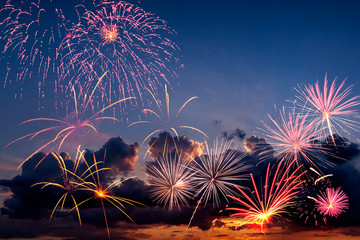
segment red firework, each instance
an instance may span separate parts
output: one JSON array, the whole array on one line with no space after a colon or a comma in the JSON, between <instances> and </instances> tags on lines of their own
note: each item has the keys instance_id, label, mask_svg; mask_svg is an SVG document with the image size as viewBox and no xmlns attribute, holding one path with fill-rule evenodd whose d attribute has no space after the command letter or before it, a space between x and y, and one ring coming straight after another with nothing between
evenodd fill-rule
<instances>
[{"instance_id":1,"label":"red firework","mask_svg":"<svg viewBox=\"0 0 360 240\"><path fill-rule=\"evenodd\" d=\"M295 160L286 166L285 170L280 175L282 162L279 163L271 181L270 164L268 164L263 191L260 192L251 173L250 174L254 189L255 197L252 191L250 195L240 188L236 186L237 190L241 193L241 197L237 197L229 195L226 195L238 202L244 207L236 208L228 208L225 210L237 211L230 216L243 216L245 221L246 221L250 224L259 224L262 231L265 224L271 222L273 217L277 217L286 212L286 208L296 205L295 199L300 190L300 185L304 182L300 179L307 171L300 172L301 166L290 172L291 167L295 161Z\"/></svg>"}]
</instances>

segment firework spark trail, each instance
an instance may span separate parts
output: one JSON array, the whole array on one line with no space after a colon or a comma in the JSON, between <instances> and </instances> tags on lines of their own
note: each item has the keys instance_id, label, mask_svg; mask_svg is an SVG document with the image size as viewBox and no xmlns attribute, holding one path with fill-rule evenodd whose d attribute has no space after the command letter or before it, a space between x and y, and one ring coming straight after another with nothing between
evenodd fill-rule
<instances>
[{"instance_id":1,"label":"firework spark trail","mask_svg":"<svg viewBox=\"0 0 360 240\"><path fill-rule=\"evenodd\" d=\"M352 119L352 115L359 112L352 107L360 105L359 96L350 97L352 86L345 88L345 80L343 80L339 86L336 86L336 80L335 78L330 87L328 85L327 75L325 75L324 85L322 91L317 81L315 86L311 85L305 86L304 89L297 89L299 96L296 97L299 99L299 105L308 112L310 113L310 116L314 117L316 123L315 126L322 130L320 138L329 135L332 137L333 142L335 145L335 140L333 136L340 129L344 132L350 134L347 129L358 131L360 130L360 122Z\"/></svg>"},{"instance_id":2,"label":"firework spark trail","mask_svg":"<svg viewBox=\"0 0 360 240\"><path fill-rule=\"evenodd\" d=\"M101 180L100 172L107 170L112 170L109 168L99 168L98 165L104 163L96 161L95 154L93 157L94 162L91 166L85 159L82 154L81 156L82 158L87 167L87 168L79 178L71 183L76 187L78 191L85 191L89 192L94 195L86 199L79 203L73 208L69 212L77 208L83 204L92 200L100 200L102 208L107 231L108 238L110 239L110 234L106 212L104 203L107 202L113 206L121 212L130 220L134 222L131 218L123 209L125 208L124 203L128 204L135 207L135 204L146 206L145 205L136 201L129 199L121 197L115 196L112 191L116 186L118 186L128 179L117 180L106 186Z\"/></svg>"},{"instance_id":3,"label":"firework spark trail","mask_svg":"<svg viewBox=\"0 0 360 240\"><path fill-rule=\"evenodd\" d=\"M321 157L315 156L319 153L326 153L326 149L322 147L320 143L316 143L315 139L323 129L315 129L313 121L308 121L308 114L302 116L293 112L286 113L284 107L280 113L281 121L275 121L269 114L269 117L275 127L272 127L264 122L266 130L266 136L271 140L267 143L271 144L277 152L276 156L291 162L294 159L297 165L304 164L303 161L311 166L318 168L319 162L329 165L330 163ZM262 154L266 157L267 153L265 150Z\"/></svg>"},{"instance_id":4,"label":"firework spark trail","mask_svg":"<svg viewBox=\"0 0 360 240\"><path fill-rule=\"evenodd\" d=\"M56 81L54 85L50 85L46 80L56 75L58 64L59 66L59 48L60 44L67 32L67 28L72 25L67 19L71 14L75 14L75 7L78 1L72 1L72 6L67 5L63 9L62 1L44 0L33 1L31 0L23 0L19 1L9 0L0 12L5 18L0 24L0 29L2 38L1 43L2 60L7 63L6 70L7 71L4 83L4 87L12 83L13 74L20 85L28 79L40 79L35 86L39 86L39 94L42 99L45 93L44 87L53 87L56 95L59 87Z\"/></svg>"},{"instance_id":5,"label":"firework spark trail","mask_svg":"<svg viewBox=\"0 0 360 240\"><path fill-rule=\"evenodd\" d=\"M319 212L325 216L328 215L332 217L336 217L349 208L348 199L347 195L339 188L336 189L332 188L328 188L327 187L326 192L322 192L318 194L316 200L315 198L316 203L316 207Z\"/></svg>"},{"instance_id":6,"label":"firework spark trail","mask_svg":"<svg viewBox=\"0 0 360 240\"><path fill-rule=\"evenodd\" d=\"M157 112L151 109L143 109L142 112L145 113L149 113L154 116L155 116L157 121L160 122L160 128L152 132L143 140L142 145L146 142L145 141L155 134L161 131L166 131L173 132L178 139L180 138L176 129L180 128L181 129L190 129L200 133L207 138L207 135L203 132L195 127L183 125L177 126L172 123L172 119L170 117L170 100L166 84L165 86L165 104L166 110L162 109L161 105L157 99L156 99L154 94L148 89L147 90L151 95L158 108L159 112ZM191 97L181 106L176 115L175 120L189 102L199 97ZM158 123L156 121L152 122L153 121L138 121L129 125L128 127L132 126L136 124L140 124L145 123L154 124ZM172 139L177 152L179 152L175 141L173 137ZM152 146L149 146L146 154L149 153ZM153 145L156 143L154 141ZM165 148L167 146L164 146L164 150Z\"/></svg>"},{"instance_id":7,"label":"firework spark trail","mask_svg":"<svg viewBox=\"0 0 360 240\"><path fill-rule=\"evenodd\" d=\"M192 172L188 168L190 161L182 154L175 154L174 158L169 155L161 156L153 163L148 163L147 168L148 174L148 180L152 187L151 196L156 202L160 204L164 204L164 209L167 205L170 211L176 206L180 211L180 205L184 204L188 205L188 199L192 199L194 186L192 179Z\"/></svg>"},{"instance_id":8,"label":"firework spark trail","mask_svg":"<svg viewBox=\"0 0 360 240\"><path fill-rule=\"evenodd\" d=\"M169 84L169 77L177 77L173 65L177 65L179 49L170 39L174 32L167 26L166 22L134 5L123 1L111 2L104 1L93 10L84 9L84 12L80 14L80 23L69 30L71 34L62 43L59 50L64 59L59 69L59 81L68 84L68 90L74 87L86 89L90 88L93 79L97 79L102 72L110 71L109 81L101 83L99 90L104 101L111 103L115 99L124 98L130 96L137 97L143 102L142 93L143 89L147 88L156 93L159 85L163 83ZM138 104L135 100L133 104Z\"/></svg>"},{"instance_id":9,"label":"firework spark trail","mask_svg":"<svg viewBox=\"0 0 360 240\"><path fill-rule=\"evenodd\" d=\"M194 173L193 177L194 185L198 187L195 196L200 196L187 228L189 228L197 210L201 203L203 201L205 207L210 199L214 205L219 206L220 202L220 196L223 196L227 200L226 195L233 194L236 192L232 189L234 186L239 187L238 182L246 179L243 173L250 167L241 162L245 155L240 155L237 150L232 148L232 142L222 140L220 143L217 139L214 143L213 148L210 148L206 141L206 152L199 157L199 161L193 159L194 164L190 168Z\"/></svg>"},{"instance_id":10,"label":"firework spark trail","mask_svg":"<svg viewBox=\"0 0 360 240\"><path fill-rule=\"evenodd\" d=\"M80 161L80 157L83 153L80 150L80 145L77 150L77 151L73 168L71 171L67 169L65 162L59 154L55 153L50 153L57 161L61 170L61 175L62 181L61 183L53 182L40 182L32 185L32 187L39 185L44 185L40 188L43 189L50 186L57 187L61 189L65 192L60 198L56 204L50 216L50 220L52 219L53 215L61 202L60 211L63 211L66 200L68 196L70 196L77 214L80 226L82 224L79 210L77 206L77 203L73 194L78 190L73 182L81 178L76 174Z\"/></svg>"},{"instance_id":11,"label":"firework spark trail","mask_svg":"<svg viewBox=\"0 0 360 240\"><path fill-rule=\"evenodd\" d=\"M251 179L254 188L255 196L251 191L251 195L249 195L242 189L236 186L237 190L241 193L241 197L237 197L229 195L226 195L244 206L240 208L228 208L225 210L237 211L230 216L243 216L246 221L252 224L260 224L262 232L263 230L263 225L270 222L272 217L280 216L281 214L286 212L286 208L295 204L295 199L300 190L300 185L304 182L300 179L307 171L300 172L301 166L298 166L295 170L291 171L291 168L295 161L294 159L291 163L287 165L282 174L281 166L283 162L279 162L274 175L271 177L270 168L270 164L268 164L264 185L260 193L253 176L250 172Z\"/></svg>"},{"instance_id":12,"label":"firework spark trail","mask_svg":"<svg viewBox=\"0 0 360 240\"><path fill-rule=\"evenodd\" d=\"M331 186L332 186L332 182L330 178L334 175L330 174L324 175L311 167L310 167L306 177L305 181L301 190L299 194L300 197L297 201L296 208L295 212L299 213L299 219L303 219L305 224L313 225L317 226L321 225L326 224L327 219L318 212L316 208L316 201L314 197L320 192L324 191ZM309 201L310 198L314 201Z\"/></svg>"},{"instance_id":13,"label":"firework spark trail","mask_svg":"<svg viewBox=\"0 0 360 240\"><path fill-rule=\"evenodd\" d=\"M97 84L90 95L87 99L83 99L83 103L81 104L77 101L75 91L74 92L74 98L75 112L65 120L56 119L50 118L36 118L25 121L20 124L20 125L28 123L37 122L48 122L52 123L57 124L56 126L48 127L32 133L28 134L13 141L4 147L5 148L18 141L29 137L29 141L41 134L46 132L55 131L55 137L50 140L50 141L43 145L23 161L19 168L26 162L35 154L41 151L47 147L53 144L54 145L51 151L58 145L58 152L67 138L75 134L80 132L85 129L89 129L97 134L98 132L95 126L95 122L102 120L108 120L119 121L113 117L100 116L105 110L109 109L115 105L123 102L133 98L127 98L119 100L105 107L88 118L84 116L87 111L88 107L92 104L92 98L96 88L99 85ZM106 73L100 77L98 83L100 83Z\"/></svg>"}]
</instances>

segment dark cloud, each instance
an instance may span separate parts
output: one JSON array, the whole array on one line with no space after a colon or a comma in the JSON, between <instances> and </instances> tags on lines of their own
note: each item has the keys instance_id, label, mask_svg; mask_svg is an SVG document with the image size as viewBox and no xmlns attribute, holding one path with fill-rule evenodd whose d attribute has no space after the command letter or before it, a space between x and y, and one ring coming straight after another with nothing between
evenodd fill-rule
<instances>
[{"instance_id":1,"label":"dark cloud","mask_svg":"<svg viewBox=\"0 0 360 240\"><path fill-rule=\"evenodd\" d=\"M68 219L59 219L59 218L49 221L46 219L39 220L21 219L9 219L3 216L0 219L0 239L57 239L80 240L90 240L107 239L106 231L104 228L94 227L93 225L85 224L79 225L73 222L69 222ZM131 223L120 222L112 230L110 227L111 238L114 239L130 240L143 239L148 239L150 235L143 233L139 234L135 238L134 234L139 229L143 229L148 227L141 226Z\"/></svg>"},{"instance_id":2,"label":"dark cloud","mask_svg":"<svg viewBox=\"0 0 360 240\"><path fill-rule=\"evenodd\" d=\"M212 122L216 125L221 125L222 123L222 121L220 120L215 120Z\"/></svg>"},{"instance_id":3,"label":"dark cloud","mask_svg":"<svg viewBox=\"0 0 360 240\"><path fill-rule=\"evenodd\" d=\"M12 194L11 198L4 200L4 209L1 209L2 214L6 213L8 215L12 218L33 218L37 219L47 215L48 211L47 210L53 205L52 199L57 197L57 192L45 190L41 190L35 187L30 187L37 182L50 181L58 182L58 177L61 173L57 160L51 155L47 155L43 153L38 153L33 156L26 162L22 166L22 173L11 180L0 180L0 185L7 187L11 190Z\"/></svg>"},{"instance_id":4,"label":"dark cloud","mask_svg":"<svg viewBox=\"0 0 360 240\"><path fill-rule=\"evenodd\" d=\"M251 137L246 139L244 142L244 148L251 154L255 157L258 158L263 161L264 160L271 161L271 157L272 159L274 155L274 150L272 146L266 142L266 139L262 137L257 137L256 135L252 135Z\"/></svg>"},{"instance_id":5,"label":"dark cloud","mask_svg":"<svg viewBox=\"0 0 360 240\"><path fill-rule=\"evenodd\" d=\"M36 219L49 218L51 211L63 193L57 188L48 187L41 190L40 187L31 187L32 184L43 181L49 181L61 183L61 171L57 161L53 156L42 153L38 153L31 158L23 165L21 174L10 180L0 180L0 188L11 189L12 197L4 201L4 208L0 210L3 215L7 215L11 218L25 218ZM177 209L170 211L152 202L149 193L151 187L141 180L136 178L131 178L111 190L114 195L134 200L143 203L147 207L126 205L124 211L138 224L165 224L174 225L187 224L196 207L198 198L190 200L190 206L181 206L181 212ZM337 225L344 225L359 224L360 207L357 203L360 199L360 194L355 186L360 186L360 169L359 146L353 143L342 144L338 142L334 150L340 157L349 159L338 164L328 171L334 174L334 182L348 194L350 201L350 210L339 216L339 221L333 222ZM105 153L110 157L105 159L109 165L118 167L117 171L122 173L130 171L137 156L138 144L130 145L126 144L121 138L112 138L98 151L93 152L99 161ZM259 145L263 147L267 144L264 138L253 136L245 141L252 153L247 156L242 160L247 164L256 166L249 170L257 182L264 174L267 164L257 164L262 161L258 154ZM192 226L205 230L210 229L215 219L224 214L230 214L226 212L219 213L219 210L224 209L227 202L223 201L220 208L213 208L210 203L206 207L200 205L192 222ZM81 217L84 223L98 226L104 231L104 222L102 209L96 200L80 206ZM124 214L107 204L106 206L109 225L115 227L120 221L131 222ZM177 142L181 151L194 152L194 148L200 148L199 144L194 147L195 143L184 136ZM76 214L56 211L55 218L71 221L76 227ZM158 138L153 138L153 144L156 140L164 143L164 138L170 138L169 133L161 133ZM62 157L66 159L67 166L71 167L73 162L68 154L60 153ZM78 202L90 196L83 193L75 195ZM247 188L252 188L251 181L240 183ZM163 146L158 145L157 154L160 154ZM72 207L72 202L66 202L65 207ZM92 152L88 151L87 158L92 157ZM215 221L215 225L224 223ZM244 154L239 150L237 154ZM230 201L230 205L236 204Z\"/></svg>"},{"instance_id":6,"label":"dark cloud","mask_svg":"<svg viewBox=\"0 0 360 240\"><path fill-rule=\"evenodd\" d=\"M246 134L244 131L238 128L232 131L228 131L230 132L226 131L222 132L222 136L227 139L230 140L234 139L235 138L240 139L238 140L243 140L245 138Z\"/></svg>"},{"instance_id":7,"label":"dark cloud","mask_svg":"<svg viewBox=\"0 0 360 240\"><path fill-rule=\"evenodd\" d=\"M352 159L360 154L360 149L358 144L351 142L347 139L335 134L334 133L333 137L328 136L322 143L321 146L326 154L326 157L329 162L337 164L345 163L347 161Z\"/></svg>"},{"instance_id":8,"label":"dark cloud","mask_svg":"<svg viewBox=\"0 0 360 240\"><path fill-rule=\"evenodd\" d=\"M12 193L11 197L5 200L1 212L12 218L31 218L35 219L46 218L50 216L51 211L64 192L60 188L49 186L41 189L41 186L32 186L33 184L41 182L49 182L63 184L62 172L59 166L58 160L52 154L38 153L33 156L22 165L22 173L10 180L0 180L0 187L9 189ZM94 153L98 161L105 161L105 166L113 169L110 176L114 177L116 173L121 173L125 174L134 169L137 158L138 144L128 145L119 137L110 139L102 148ZM150 203L147 193L147 187L144 182L137 179L129 179L113 189L120 196L141 202ZM63 158L68 169L72 169L74 163L68 153L60 153L59 155ZM83 200L88 197L89 193L79 193L75 192L74 195L78 201ZM93 153L87 150L85 157L89 163L93 161ZM78 171L83 171L87 168L86 164L81 163ZM97 207L96 203L89 202L89 204L81 207ZM65 207L73 207L72 201L65 201ZM101 182L110 179L101 177ZM110 171L103 171L104 174Z\"/></svg>"},{"instance_id":9,"label":"dark cloud","mask_svg":"<svg viewBox=\"0 0 360 240\"><path fill-rule=\"evenodd\" d=\"M166 132L161 132L158 137L152 137L149 142L149 151L152 158L155 159L160 155L158 154L163 154L165 148L165 154L175 152L177 147L177 152L182 152L183 154L187 154L194 158L202 154L205 144L191 140L186 136L172 137L170 133ZM175 147L176 144L176 149Z\"/></svg>"},{"instance_id":10,"label":"dark cloud","mask_svg":"<svg viewBox=\"0 0 360 240\"><path fill-rule=\"evenodd\" d=\"M134 170L135 165L138 158L138 154L139 146L137 143L131 144L126 144L121 137L115 137L117 138L112 138L107 141L100 150L94 152L87 150L85 154L85 158L93 162L93 155L95 155L97 161L105 161L105 167L108 167L112 169L112 174L116 175L120 173L121 174L127 175L130 171Z\"/></svg>"}]
</instances>

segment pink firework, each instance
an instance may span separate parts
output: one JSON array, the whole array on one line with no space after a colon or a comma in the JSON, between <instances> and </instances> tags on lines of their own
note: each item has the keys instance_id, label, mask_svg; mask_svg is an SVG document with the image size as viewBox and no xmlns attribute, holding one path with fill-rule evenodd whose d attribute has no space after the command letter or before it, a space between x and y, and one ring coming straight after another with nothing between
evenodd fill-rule
<instances>
[{"instance_id":1,"label":"pink firework","mask_svg":"<svg viewBox=\"0 0 360 240\"><path fill-rule=\"evenodd\" d=\"M281 120L279 123L269 115L269 117L275 127L272 127L264 123L267 132L265 136L269 138L269 142L274 148L277 153L277 156L289 161L294 159L298 166L303 159L311 166L317 166L318 162L315 162L314 154L319 151L325 151L320 145L316 143L315 139L320 130L314 130L314 122L307 121L307 115L302 117L298 114L295 115L293 112L289 112L287 116L284 109L280 113ZM266 156L267 152L262 153Z\"/></svg>"},{"instance_id":2,"label":"pink firework","mask_svg":"<svg viewBox=\"0 0 360 240\"><path fill-rule=\"evenodd\" d=\"M45 81L51 79L52 82L57 72L58 60L58 52L60 44L66 34L68 27L72 25L67 19L76 13L75 6L82 1L77 0L71 1L71 5L66 5L66 9L63 1L59 0L7 0L5 5L1 10L1 15L6 17L0 22L1 42L1 57L6 74L3 85L7 86L15 81L21 84L26 80L30 79L35 81L35 86L39 86L39 95L42 99L46 93L44 86L52 93L57 93L59 87L57 83Z\"/></svg>"},{"instance_id":3,"label":"pink firework","mask_svg":"<svg viewBox=\"0 0 360 240\"><path fill-rule=\"evenodd\" d=\"M54 126L46 127L42 126L40 130L30 133L19 138L13 141L4 147L5 148L20 140L27 138L31 140L41 134L49 132L56 132L53 138L45 144L40 147L25 160L19 167L20 167L26 162L35 154L42 151L52 145L51 151L57 146L59 151L66 140L67 140L72 136L88 136L91 132L98 133L95 123L99 121L106 120L118 121L116 118L103 116L104 112L109 109L116 105L133 98L129 98L121 99L105 107L96 113L92 113L92 116L86 117L87 113L90 112L90 105L93 111L92 102L92 98L97 86L101 81L105 75L105 73L99 80L89 97L82 99L79 103L75 90L73 90L73 94L74 104L75 109L74 113L69 115L65 120L54 118L38 118L30 119L21 123L20 125L28 123L39 122L46 123L44 122L52 123Z\"/></svg>"},{"instance_id":4,"label":"pink firework","mask_svg":"<svg viewBox=\"0 0 360 240\"><path fill-rule=\"evenodd\" d=\"M295 199L300 190L300 185L304 182L300 179L307 171L300 172L301 165L291 172L291 167L295 161L293 161L287 165L285 169L281 169L282 162L279 163L273 176L270 173L270 163L268 166L265 178L265 182L262 189L259 190L252 174L250 174L254 189L249 196L242 188L236 187L241 194L241 197L237 197L229 195L226 195L238 202L244 207L234 208L234 207L225 209L237 212L230 216L243 216L245 221L246 221L250 224L257 224L261 226L261 230L263 230L263 225L271 222L274 217L277 217L286 212L287 208L296 204ZM253 192L254 190L255 196L254 196Z\"/></svg>"},{"instance_id":5,"label":"pink firework","mask_svg":"<svg viewBox=\"0 0 360 240\"><path fill-rule=\"evenodd\" d=\"M345 88L345 80L337 87L335 78L330 87L328 85L327 75L325 75L324 85L322 91L317 81L315 86L311 85L305 86L305 89L299 89L300 96L297 97L300 101L300 105L310 113L310 115L314 117L316 123L315 125L318 129L322 129L321 133L322 137L330 135L335 144L333 134L338 133L338 129L339 129L346 133L350 133L348 130L360 131L360 123L353 118L357 111L353 107L360 105L359 96L350 97L352 86Z\"/></svg>"},{"instance_id":6,"label":"pink firework","mask_svg":"<svg viewBox=\"0 0 360 240\"><path fill-rule=\"evenodd\" d=\"M348 199L347 195L339 188L336 189L332 188L328 188L327 187L326 192L321 192L321 193L317 195L316 202L316 207L319 212L325 216L328 215L334 217L336 217L347 209L349 208Z\"/></svg>"},{"instance_id":7,"label":"pink firework","mask_svg":"<svg viewBox=\"0 0 360 240\"><path fill-rule=\"evenodd\" d=\"M169 78L176 77L175 66L178 59L177 54L180 50L169 38L175 33L167 26L166 22L134 5L123 1L115 2L104 1L92 11L86 9L80 14L81 18L79 24L70 29L71 35L62 42L60 52L64 61L60 67L59 76L60 82L69 84L68 90L73 87L80 88L85 92L93 85L93 80L98 78L103 72L109 71L109 78L100 85L98 89L102 101L109 103L121 98L132 96L138 98L130 104L135 105L138 100L143 101L142 92L147 88L156 93L159 85L163 83L169 83Z\"/></svg>"}]
</instances>

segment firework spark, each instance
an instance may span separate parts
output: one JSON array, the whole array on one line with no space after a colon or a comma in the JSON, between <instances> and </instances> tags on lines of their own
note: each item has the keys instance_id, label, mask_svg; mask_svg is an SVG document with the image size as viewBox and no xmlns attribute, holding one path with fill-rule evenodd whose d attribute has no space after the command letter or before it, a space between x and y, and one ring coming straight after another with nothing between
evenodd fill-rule
<instances>
[{"instance_id":1,"label":"firework spark","mask_svg":"<svg viewBox=\"0 0 360 240\"><path fill-rule=\"evenodd\" d=\"M148 88L147 90L151 95L157 106L160 112L156 112L150 109L145 109L141 111L144 113L149 113L156 117L157 122L147 121L138 121L133 123L129 125L129 127L138 124L144 123L155 124L158 122L160 123L161 127L152 132L143 140L142 145L148 139L156 133L163 131L173 132L179 140L179 136L176 128L185 129L190 129L196 131L200 133L204 136L207 137L205 133L198 129L194 127L182 125L178 126L172 123L170 116L170 102L169 95L167 90L167 86L165 84L165 100L166 108L164 111L161 106L161 105L152 92ZM198 97L191 97L181 106L176 115L175 120L187 104ZM174 138L170 138L172 139L177 152L179 152L175 142ZM149 146L147 153L149 152L152 146ZM166 150L166 143L163 149ZM157 142L155 141L153 145Z\"/></svg>"},{"instance_id":2,"label":"firework spark","mask_svg":"<svg viewBox=\"0 0 360 240\"><path fill-rule=\"evenodd\" d=\"M281 120L279 123L269 115L270 119L275 126L274 128L265 123L264 124L266 130L266 136L270 139L269 144L271 144L277 152L277 156L288 161L292 161L294 158L297 165L303 164L302 159L311 166L318 167L319 161L314 160L320 160L325 163L329 163L323 159L318 157L313 157L320 152L325 152L325 150L315 139L318 134L322 129L315 130L314 126L315 122L309 122L307 119L308 115L302 116L293 112L285 113L284 107L280 113ZM266 156L268 152L264 151L263 155Z\"/></svg>"},{"instance_id":3,"label":"firework spark","mask_svg":"<svg viewBox=\"0 0 360 240\"><path fill-rule=\"evenodd\" d=\"M226 196L235 193L233 189L234 186L239 187L238 182L246 179L244 173L249 167L241 161L244 157L236 149L232 148L232 142L223 140L220 142L216 140L212 148L211 149L206 141L206 152L199 157L199 161L193 159L194 164L190 168L194 173L193 177L194 185L198 187L195 196L200 196L196 207L188 225L189 227L197 209L202 201L206 205L211 199L214 205L215 206L219 206L221 196L227 200Z\"/></svg>"},{"instance_id":4,"label":"firework spark","mask_svg":"<svg viewBox=\"0 0 360 240\"><path fill-rule=\"evenodd\" d=\"M121 197L115 196L112 191L115 187L121 184L128 179L117 180L113 182L107 186L101 181L100 172L106 170L110 170L110 168L101 168L97 167L103 162L97 162L94 154L93 156L94 163L91 166L82 155L81 155L82 158L87 167L86 171L75 181L71 183L76 187L78 191L85 191L90 192L93 196L89 197L78 204L72 209L70 211L77 208L81 205L92 200L100 200L104 216L108 237L110 240L110 234L106 212L104 203L107 202L113 206L121 212L130 220L134 222L131 218L123 209L125 208L124 203L134 206L136 204L140 205L145 206L145 205L136 201L129 199ZM82 176L86 174L86 178Z\"/></svg>"},{"instance_id":5,"label":"firework spark","mask_svg":"<svg viewBox=\"0 0 360 240\"><path fill-rule=\"evenodd\" d=\"M275 173L272 177L270 171L270 164L268 164L263 192L260 192L251 173L250 174L254 189L255 197L253 194L249 195L243 190L236 186L237 190L241 193L241 197L238 197L227 195L244 206L240 208L228 208L225 210L237 211L230 216L243 216L245 220L251 224L257 224L261 226L261 230L263 230L263 225L272 221L272 218L279 216L286 212L286 208L295 205L295 199L300 190L300 185L304 182L300 179L307 171L300 172L301 166L297 167L295 170L291 171L291 168L295 161L294 159L291 163L286 166L285 170L281 174L281 166L283 162L278 163Z\"/></svg>"},{"instance_id":6,"label":"firework spark","mask_svg":"<svg viewBox=\"0 0 360 240\"><path fill-rule=\"evenodd\" d=\"M315 126L323 131L320 132L322 137L325 136L330 135L335 145L335 141L333 135L340 129L344 132L349 134L348 129L358 131L360 130L360 123L353 119L353 115L358 111L352 108L359 105L360 105L359 96L350 97L352 86L345 88L345 80L337 87L335 78L330 87L328 85L327 75L325 75L324 85L322 91L317 81L315 86L311 85L305 86L305 89L297 89L300 95L296 97L300 100L299 105L308 112L314 118L316 123Z\"/></svg>"},{"instance_id":7,"label":"firework spark","mask_svg":"<svg viewBox=\"0 0 360 240\"><path fill-rule=\"evenodd\" d=\"M155 92L157 91L157 86L162 83L169 83L169 78L177 76L173 66L177 65L179 48L169 38L175 33L167 26L166 22L136 6L125 1L111 2L104 1L93 10L84 9L83 13L80 13L80 23L70 29L71 36L63 41L60 47L60 51L64 59L60 67L59 76L60 81L69 85L69 89L74 87L86 90L91 86L93 79L97 79L101 73L106 71L110 71L109 81L101 83L99 90L104 101L111 103L115 99L119 99L131 96L136 96L142 101L142 90L148 88Z\"/></svg>"},{"instance_id":8,"label":"firework spark","mask_svg":"<svg viewBox=\"0 0 360 240\"><path fill-rule=\"evenodd\" d=\"M78 102L75 91L73 91L74 96L74 100L75 112L71 115L65 120L56 119L52 118L36 118L25 121L20 124L20 125L28 123L37 122L49 122L57 125L51 127L47 127L38 131L28 134L13 141L4 147L5 148L14 143L22 139L27 138L31 140L40 134L51 131L55 131L56 135L50 141L43 145L28 157L19 167L19 168L30 158L35 154L41 151L50 145L54 145L51 151L57 146L59 151L66 139L75 134L80 133L84 130L89 130L98 133L98 131L95 126L95 122L102 120L108 119L109 120L118 121L115 117L110 117L100 116L104 111L120 103L133 98L127 98L119 100L107 106L101 110L97 112L87 119L85 116L88 108L92 103L92 97L97 87L105 75L105 73L99 80L97 84L94 88L91 94L88 98L84 98L82 102Z\"/></svg>"},{"instance_id":9,"label":"firework spark","mask_svg":"<svg viewBox=\"0 0 360 240\"><path fill-rule=\"evenodd\" d=\"M326 217L320 214L319 213L316 208L316 201L314 197L320 192L324 191L332 185L331 177L334 176L331 174L323 175L314 169L315 168L310 167L310 169L307 174L305 181L301 190L299 194L300 197L297 201L296 208L295 212L299 213L299 219L303 219L304 224L313 225L317 226L326 225L327 220ZM309 199L315 200L310 202Z\"/></svg>"},{"instance_id":10,"label":"firework spark","mask_svg":"<svg viewBox=\"0 0 360 240\"><path fill-rule=\"evenodd\" d=\"M4 20L0 23L0 29L2 38L1 43L3 61L7 63L5 80L3 86L13 83L11 79L15 77L16 81L21 84L27 79L40 79L35 86L39 86L39 95L42 99L45 93L44 87L49 77L55 77L59 61L59 55L58 51L61 42L67 33L67 28L72 24L66 19L76 14L75 7L80 1L71 1L71 6L67 5L63 9L63 1L51 0L36 0L38 1L26 0L17 1L13 0L8 0L5 6L1 11L2 15L6 16ZM54 85L46 85L48 89L53 86L56 93L59 87L56 80Z\"/></svg>"},{"instance_id":11,"label":"firework spark","mask_svg":"<svg viewBox=\"0 0 360 240\"><path fill-rule=\"evenodd\" d=\"M40 182L32 185L32 187L39 185L44 185L40 188L43 189L50 186L59 188L66 192L60 197L60 198L53 209L52 214L51 212L50 220L52 219L53 215L61 202L60 211L63 211L66 200L68 196L70 196L76 210L80 226L81 224L81 219L79 210L77 206L77 203L73 194L78 190L75 184L72 184L78 179L82 179L76 174L80 161L80 156L84 153L80 152L80 146L79 145L73 167L71 171L67 169L65 162L59 154L55 153L50 153L58 162L62 173L61 177L62 179L61 183L51 182Z\"/></svg>"},{"instance_id":12,"label":"firework spark","mask_svg":"<svg viewBox=\"0 0 360 240\"><path fill-rule=\"evenodd\" d=\"M192 174L190 170L189 172L188 166L190 162L188 158L181 154L175 154L174 158L169 155L161 156L153 163L148 163L147 168L148 174L148 180L152 187L151 193L151 197L157 202L161 204L163 203L165 208L167 206L170 211L176 206L180 211L180 205L184 204L188 205L188 199L192 198L194 186L192 180Z\"/></svg>"},{"instance_id":13,"label":"firework spark","mask_svg":"<svg viewBox=\"0 0 360 240\"><path fill-rule=\"evenodd\" d=\"M325 216L328 215L332 217L336 217L349 208L348 199L347 195L339 188L336 189L332 188L328 188L327 187L326 192L322 192L319 194L315 200L316 202L316 206L318 211Z\"/></svg>"}]
</instances>

